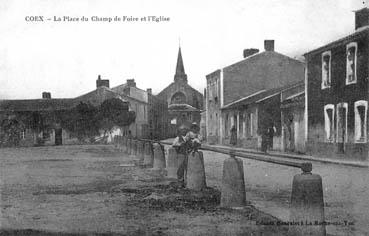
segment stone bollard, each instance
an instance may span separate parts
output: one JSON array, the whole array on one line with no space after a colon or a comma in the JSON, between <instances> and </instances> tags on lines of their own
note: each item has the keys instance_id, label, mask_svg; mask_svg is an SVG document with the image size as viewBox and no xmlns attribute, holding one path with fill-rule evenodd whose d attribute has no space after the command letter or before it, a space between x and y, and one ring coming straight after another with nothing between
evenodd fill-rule
<instances>
[{"instance_id":1,"label":"stone bollard","mask_svg":"<svg viewBox=\"0 0 369 236\"><path fill-rule=\"evenodd\" d=\"M295 175L293 179L292 187L290 211L290 222L297 223L289 225L289 235L296 235L300 236L305 235L314 235L325 236L326 232L324 210L324 201L323 194L322 179L320 175L314 174L311 173L312 169L311 163L303 163L302 169L304 173Z\"/></svg>"},{"instance_id":2,"label":"stone bollard","mask_svg":"<svg viewBox=\"0 0 369 236\"><path fill-rule=\"evenodd\" d=\"M154 155L153 168L155 170L160 170L165 168L166 166L165 160L165 156L161 145L157 143L156 142L153 146L154 151Z\"/></svg>"},{"instance_id":3,"label":"stone bollard","mask_svg":"<svg viewBox=\"0 0 369 236\"><path fill-rule=\"evenodd\" d=\"M205 188L206 188L206 184L205 169L204 164L203 153L201 152L193 152L188 155L187 177L186 188L194 190L201 190Z\"/></svg>"},{"instance_id":4,"label":"stone bollard","mask_svg":"<svg viewBox=\"0 0 369 236\"><path fill-rule=\"evenodd\" d=\"M144 142L142 141L137 141L137 160L138 158L139 162L143 162L144 158Z\"/></svg>"},{"instance_id":5,"label":"stone bollard","mask_svg":"<svg viewBox=\"0 0 369 236\"><path fill-rule=\"evenodd\" d=\"M241 159L237 158L233 155L232 155L224 161L223 166L223 172L221 192L221 200L220 207L241 207L246 205L246 194L244 177L243 162Z\"/></svg>"},{"instance_id":6,"label":"stone bollard","mask_svg":"<svg viewBox=\"0 0 369 236\"><path fill-rule=\"evenodd\" d=\"M167 167L167 176L168 178L172 178L176 179L177 178L178 162L177 158L177 154L176 150L172 147L169 147L168 150Z\"/></svg>"},{"instance_id":7,"label":"stone bollard","mask_svg":"<svg viewBox=\"0 0 369 236\"><path fill-rule=\"evenodd\" d=\"M144 161L144 165L150 167L154 166L153 165L153 154L152 147L150 142L146 142L145 147Z\"/></svg>"}]
</instances>

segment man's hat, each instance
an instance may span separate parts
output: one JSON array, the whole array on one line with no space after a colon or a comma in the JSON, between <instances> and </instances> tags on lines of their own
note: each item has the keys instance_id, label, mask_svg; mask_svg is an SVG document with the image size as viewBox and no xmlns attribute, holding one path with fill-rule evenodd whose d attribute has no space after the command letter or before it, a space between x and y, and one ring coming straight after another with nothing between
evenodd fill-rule
<instances>
[{"instance_id":1,"label":"man's hat","mask_svg":"<svg viewBox=\"0 0 369 236\"><path fill-rule=\"evenodd\" d=\"M194 121L191 125L191 128L199 128L199 125L195 122Z\"/></svg>"}]
</instances>

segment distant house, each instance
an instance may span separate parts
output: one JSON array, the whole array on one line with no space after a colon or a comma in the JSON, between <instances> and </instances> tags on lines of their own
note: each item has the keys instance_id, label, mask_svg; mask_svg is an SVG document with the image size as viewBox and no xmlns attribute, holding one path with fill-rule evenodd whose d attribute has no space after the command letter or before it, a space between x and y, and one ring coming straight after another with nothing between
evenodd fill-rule
<instances>
[{"instance_id":1,"label":"distant house","mask_svg":"<svg viewBox=\"0 0 369 236\"><path fill-rule=\"evenodd\" d=\"M369 8L364 8L355 12L355 32L335 41L304 54L307 66L306 79L307 103L307 149L308 153L319 156L335 157L345 156L350 158L367 159L368 155L368 94L368 81L369 71L368 66L369 56Z\"/></svg>"},{"instance_id":2,"label":"distant house","mask_svg":"<svg viewBox=\"0 0 369 236\"><path fill-rule=\"evenodd\" d=\"M174 127L181 125L183 123L191 123L195 122L200 126L201 115L201 111L203 108L203 95L195 89L188 84L187 75L185 72L184 67L181 50L179 47L176 69L174 78L174 82L161 91L157 96L161 99L167 101L168 105L169 114L169 118L171 123Z\"/></svg>"},{"instance_id":3,"label":"distant house","mask_svg":"<svg viewBox=\"0 0 369 236\"><path fill-rule=\"evenodd\" d=\"M136 137L146 138L163 139L168 136L168 108L166 100L160 98L152 94L152 89L143 90L137 87L134 79L127 79L126 83L112 88L111 90L118 94L128 101L130 105L129 106L131 110L136 112L136 121L128 127L128 129L124 131L124 135L130 130L132 135Z\"/></svg>"},{"instance_id":4,"label":"distant house","mask_svg":"<svg viewBox=\"0 0 369 236\"><path fill-rule=\"evenodd\" d=\"M206 121L207 139L209 143L213 143L230 144L231 127L235 127L237 134L237 142L239 146L250 148L261 148L262 139L269 130L273 130L273 149L280 150L284 150L285 146L282 135L281 104L281 94L288 90L295 91L295 87L300 87L304 80L304 63L274 51L274 40L265 40L264 45L265 51L261 52L257 49L248 49L244 50L244 59L236 63L213 72L206 76L207 82L206 95Z\"/></svg>"},{"instance_id":5,"label":"distant house","mask_svg":"<svg viewBox=\"0 0 369 236\"><path fill-rule=\"evenodd\" d=\"M51 93L47 92L42 92L42 99L7 100L0 100L0 121L5 122L12 120L18 120L13 118L22 117L26 122L22 125L23 129L18 132L20 137L18 145L21 146L46 145L60 145L75 142L75 137L72 137L68 130L62 128L61 125L63 121L63 115L81 102L85 103L89 103L95 106L99 106L103 102L108 99L115 98L121 99L122 101L127 102L118 94L112 91L107 87L108 83L103 85L99 83L101 80L100 76L98 77L96 90L90 92L75 98L51 98ZM44 127L41 129L36 127ZM0 130L0 134L4 131Z\"/></svg>"},{"instance_id":6,"label":"distant house","mask_svg":"<svg viewBox=\"0 0 369 236\"><path fill-rule=\"evenodd\" d=\"M112 134L108 138L108 142L112 135L117 135L126 134L130 129L132 136L143 138L151 138L161 139L167 137L168 111L167 103L151 94L151 88L147 92L136 87L134 80L127 80L127 83L113 88L109 88L109 80L98 77L95 90L74 98L51 98L50 92L43 92L42 99L0 100L0 122L6 122L2 125L14 125L21 129L5 135L4 130L0 130L0 135L5 139L15 139L13 145L22 146L45 145L58 145L72 143L76 142L76 137L73 137L69 131L62 127L64 115L81 103L88 103L96 107L100 106L105 101L112 98L118 98L125 102L131 111L135 111L136 117L135 122L128 127L121 127L114 129ZM11 124L11 122L18 122L18 124ZM13 140L4 140L7 142Z\"/></svg>"},{"instance_id":7,"label":"distant house","mask_svg":"<svg viewBox=\"0 0 369 236\"><path fill-rule=\"evenodd\" d=\"M127 83L111 88L112 91L121 96L129 102L129 109L136 113L136 121L128 127L124 132L127 133L129 129L134 137L148 137L149 133L149 124L148 120L149 120L148 116L149 106L148 95L147 91L140 89L136 87L136 83L134 79L127 79Z\"/></svg>"}]
</instances>

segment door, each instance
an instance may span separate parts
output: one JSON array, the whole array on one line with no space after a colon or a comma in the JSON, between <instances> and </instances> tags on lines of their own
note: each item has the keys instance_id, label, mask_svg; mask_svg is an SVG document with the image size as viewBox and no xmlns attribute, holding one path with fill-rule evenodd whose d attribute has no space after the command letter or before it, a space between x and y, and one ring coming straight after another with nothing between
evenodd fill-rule
<instances>
[{"instance_id":1,"label":"door","mask_svg":"<svg viewBox=\"0 0 369 236\"><path fill-rule=\"evenodd\" d=\"M56 128L55 131L55 145L62 145L62 128Z\"/></svg>"},{"instance_id":2,"label":"door","mask_svg":"<svg viewBox=\"0 0 369 236\"><path fill-rule=\"evenodd\" d=\"M337 138L336 136L337 144L337 148L338 153L344 153L345 150L344 143L347 142L347 103L341 103L337 104Z\"/></svg>"}]
</instances>

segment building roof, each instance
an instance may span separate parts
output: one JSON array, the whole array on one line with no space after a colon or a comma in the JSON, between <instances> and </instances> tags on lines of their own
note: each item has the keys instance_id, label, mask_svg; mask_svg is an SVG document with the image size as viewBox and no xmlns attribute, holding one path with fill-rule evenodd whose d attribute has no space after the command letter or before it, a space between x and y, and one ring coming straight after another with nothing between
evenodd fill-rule
<instances>
[{"instance_id":1,"label":"building roof","mask_svg":"<svg viewBox=\"0 0 369 236\"><path fill-rule=\"evenodd\" d=\"M304 54L304 56L309 56L307 55L318 53L327 49L327 48L331 48L340 45L346 41L369 32L369 26L363 26L365 27L358 28L355 32L348 35L342 38L338 39L323 46L319 47Z\"/></svg>"},{"instance_id":2,"label":"building roof","mask_svg":"<svg viewBox=\"0 0 369 236\"><path fill-rule=\"evenodd\" d=\"M128 87L126 82L125 84L124 82L124 84L119 85L111 88L112 91L122 94L120 93L124 93L124 89Z\"/></svg>"},{"instance_id":3,"label":"building roof","mask_svg":"<svg viewBox=\"0 0 369 236\"><path fill-rule=\"evenodd\" d=\"M117 98L123 100L121 101L127 102L127 100L123 99L119 94L104 86L102 86L92 91L77 97L73 99L76 102L74 103L85 102L90 102L92 105L97 106L104 102L105 100L113 98Z\"/></svg>"},{"instance_id":4,"label":"building roof","mask_svg":"<svg viewBox=\"0 0 369 236\"><path fill-rule=\"evenodd\" d=\"M118 94L110 90L109 88L103 86L92 91L82 95L75 98L45 99L34 99L12 100L0 100L0 111L10 111L14 112L27 111L46 111L67 110L77 105L81 102L90 102L92 105L97 106L103 102L108 99L115 98L121 99L122 101L127 102L127 100L123 98Z\"/></svg>"},{"instance_id":5,"label":"building roof","mask_svg":"<svg viewBox=\"0 0 369 236\"><path fill-rule=\"evenodd\" d=\"M190 105L186 104L170 104L168 107L169 110L182 111L200 111L200 110Z\"/></svg>"},{"instance_id":6,"label":"building roof","mask_svg":"<svg viewBox=\"0 0 369 236\"><path fill-rule=\"evenodd\" d=\"M263 52L256 53L249 56L245 58L244 59L227 66L222 69L224 69L231 68L238 65L239 64L243 63L247 63L251 61L253 61L261 57L268 57L272 55L287 59L303 65L304 63L303 61L293 58L275 51L261 51Z\"/></svg>"},{"instance_id":7,"label":"building roof","mask_svg":"<svg viewBox=\"0 0 369 236\"><path fill-rule=\"evenodd\" d=\"M304 95L305 95L305 91L302 91L300 92L290 96L285 99L287 102L287 100L291 100L301 96Z\"/></svg>"},{"instance_id":8,"label":"building roof","mask_svg":"<svg viewBox=\"0 0 369 236\"><path fill-rule=\"evenodd\" d=\"M258 103L269 99L278 95L283 91L297 86L300 86L301 82L299 82L294 84L288 85L282 87L266 90L259 90L259 91L245 97L221 107L221 109L231 109L240 107L248 105L254 103Z\"/></svg>"},{"instance_id":9,"label":"building roof","mask_svg":"<svg viewBox=\"0 0 369 236\"><path fill-rule=\"evenodd\" d=\"M13 112L26 111L44 111L63 110L67 110L74 106L74 104L75 104L73 99L29 99L25 100L1 100L0 103L0 111L9 111Z\"/></svg>"}]
</instances>

